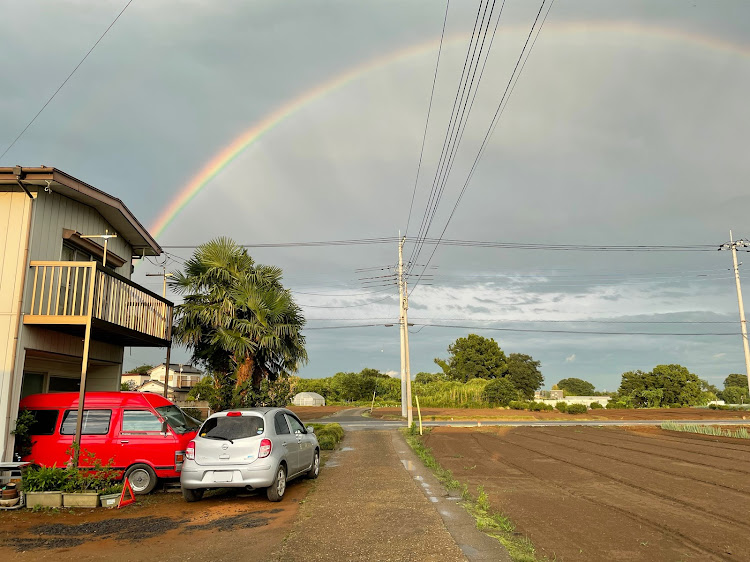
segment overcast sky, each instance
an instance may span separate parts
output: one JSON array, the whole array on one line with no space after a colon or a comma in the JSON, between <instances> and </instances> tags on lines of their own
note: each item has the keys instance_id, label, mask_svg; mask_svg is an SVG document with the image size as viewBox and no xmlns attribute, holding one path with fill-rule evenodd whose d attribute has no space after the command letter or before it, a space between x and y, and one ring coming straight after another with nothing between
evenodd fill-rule
<instances>
[{"instance_id":1,"label":"overcast sky","mask_svg":"<svg viewBox=\"0 0 750 562\"><path fill-rule=\"evenodd\" d=\"M135 1L0 164L51 165L122 199L145 225L151 226L168 203L224 146L279 108L343 74L381 59L387 61L302 105L245 150L196 196L157 239L162 245L199 244L222 234L247 244L398 236L399 230L415 237L426 207L479 0L451 0L417 193L409 214L445 8L440 1ZM646 0L640 1L556 0L509 102L444 236L449 239L552 244L721 245L729 236L750 237L747 145L750 128L750 4L740 0ZM615 390L624 371L677 362L716 385L744 367L730 252L580 252L440 246L432 259L434 279L416 286L410 301L412 373L438 370L432 359L446 356L449 343L472 332L495 338L506 352L523 352L541 360L547 388L564 377L581 376L602 389ZM0 152L13 140L122 9L126 0L8 0L2 8L7 25L0 36ZM397 245L250 249L255 261L281 266L311 328L395 322L399 314L395 287L370 295L355 270L396 264ZM540 4L527 0L507 0L473 109L429 234L437 238L445 227ZM399 370L398 327L306 330L310 362L299 373L308 378L371 367L386 371ZM162 361L162 350L126 350L126 367ZM133 278L158 292L161 283L144 275L159 268L144 262ZM689 334L723 333L732 335L614 335L610 332ZM434 247L425 245L417 261L424 265ZM172 357L187 362L187 352L177 349ZM420 324L449 324L457 328L424 327ZM168 250L185 259L191 250ZM181 260L171 258L168 268L179 269ZM538 329L594 333L544 333Z\"/></svg>"}]
</instances>

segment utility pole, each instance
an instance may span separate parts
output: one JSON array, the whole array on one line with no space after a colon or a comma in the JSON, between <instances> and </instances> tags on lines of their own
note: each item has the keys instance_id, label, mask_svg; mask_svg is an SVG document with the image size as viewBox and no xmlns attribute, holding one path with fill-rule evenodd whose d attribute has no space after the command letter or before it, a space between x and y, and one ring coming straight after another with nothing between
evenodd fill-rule
<instances>
[{"instance_id":1,"label":"utility pole","mask_svg":"<svg viewBox=\"0 0 750 562\"><path fill-rule=\"evenodd\" d=\"M748 377L748 386L750 392L750 348L748 341L747 327L745 318L743 301L742 296L738 263L736 253L738 247L743 248L750 247L750 243L747 240L741 239L735 242L733 239L731 229L730 232L730 242L721 246L718 250L730 249L732 253L733 263L733 267L735 278L739 309L740 321L745 361L746 374Z\"/></svg>"},{"instance_id":2,"label":"utility pole","mask_svg":"<svg viewBox=\"0 0 750 562\"><path fill-rule=\"evenodd\" d=\"M408 332L408 293L406 281L403 272L403 248L406 238L401 236L399 231L399 262L398 277L400 304L401 357L402 401L402 416L407 417L407 427L411 427L413 420L411 390L410 367Z\"/></svg>"},{"instance_id":3,"label":"utility pole","mask_svg":"<svg viewBox=\"0 0 750 562\"><path fill-rule=\"evenodd\" d=\"M166 356L165 375L163 396L167 399L168 393L168 388L171 354L171 340L167 347ZM146 274L146 276L163 277L163 292L162 297L166 299L166 283L167 277L172 277L173 273L166 273L166 264L162 266L163 270L161 274ZM106 245L105 247L105 253L106 251Z\"/></svg>"}]
</instances>

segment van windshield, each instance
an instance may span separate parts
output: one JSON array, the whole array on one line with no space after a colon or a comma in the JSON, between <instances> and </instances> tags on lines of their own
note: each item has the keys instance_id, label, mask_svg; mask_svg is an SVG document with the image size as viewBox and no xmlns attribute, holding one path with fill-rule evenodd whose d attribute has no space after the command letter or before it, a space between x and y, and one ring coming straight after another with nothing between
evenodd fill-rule
<instances>
[{"instance_id":1,"label":"van windshield","mask_svg":"<svg viewBox=\"0 0 750 562\"><path fill-rule=\"evenodd\" d=\"M201 423L187 415L178 407L173 405L158 407L155 409L160 415L166 419L170 427L177 433L182 434L197 430Z\"/></svg>"}]
</instances>

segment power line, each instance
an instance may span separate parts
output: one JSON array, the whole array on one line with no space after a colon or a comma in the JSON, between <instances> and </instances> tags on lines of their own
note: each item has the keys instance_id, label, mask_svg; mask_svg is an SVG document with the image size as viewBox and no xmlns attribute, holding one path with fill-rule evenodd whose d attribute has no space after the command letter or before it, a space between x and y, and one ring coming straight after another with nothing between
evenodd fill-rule
<instances>
[{"instance_id":1,"label":"power line","mask_svg":"<svg viewBox=\"0 0 750 562\"><path fill-rule=\"evenodd\" d=\"M128 0L127 4L122 9L106 29L72 71L42 107L34 116L24 128L8 146L0 156L0 160L4 157L29 128L64 86L102 40L124 12L134 0Z\"/></svg>"},{"instance_id":2,"label":"power line","mask_svg":"<svg viewBox=\"0 0 750 562\"><path fill-rule=\"evenodd\" d=\"M540 7L523 47L496 111L491 121L490 125L482 143L462 189L441 233L438 241L442 239L459 204L466 190L478 162L483 154L489 139L493 132L510 87L530 40L544 7L546 0L542 0ZM538 37L555 0L551 0L547 11L537 34ZM427 262L429 264L435 253L440 242L438 242L433 249ZM421 278L412 286L411 293L419 284ZM532 49L536 41L532 44ZM531 52L530 48L529 57Z\"/></svg>"},{"instance_id":3,"label":"power line","mask_svg":"<svg viewBox=\"0 0 750 562\"><path fill-rule=\"evenodd\" d=\"M428 108L427 116L423 136L420 152L418 166L409 211L405 233L405 237L408 233L415 196L417 189L422 162L432 105L438 72L446 25L449 8L450 0L447 0L443 25L440 40L439 47L433 80Z\"/></svg>"},{"instance_id":4,"label":"power line","mask_svg":"<svg viewBox=\"0 0 750 562\"><path fill-rule=\"evenodd\" d=\"M474 88L474 82L481 58L495 6L497 0L493 0L486 27L484 27L485 15L489 4L489 0L484 8L480 30L476 35L477 39L472 48L476 27L476 20L469 48L472 54L468 72L464 73L467 64L465 60L456 98L460 107L460 116L457 109L455 100L432 186L425 211L417 238L417 243L412 251L410 262L416 262L422 247L420 240L426 236L430 228L438 207L459 146L463 137L463 132L470 116L492 45L505 1L501 5L488 48L485 54L481 72ZM479 34L482 34L481 47L479 41ZM477 46L480 50L477 55ZM479 7L481 11L482 2ZM471 77L469 82L469 72ZM471 100L469 105L469 96Z\"/></svg>"},{"instance_id":5,"label":"power line","mask_svg":"<svg viewBox=\"0 0 750 562\"><path fill-rule=\"evenodd\" d=\"M566 330L544 329L501 328L438 324L426 324L414 323L415 326L419 326L441 328L468 329L476 329L509 332L534 333L556 333L575 334L598 335L632 335L655 336L726 336L736 337L739 333L735 332L674 333L670 332L624 332L604 331Z\"/></svg>"},{"instance_id":6,"label":"power line","mask_svg":"<svg viewBox=\"0 0 750 562\"><path fill-rule=\"evenodd\" d=\"M272 248L295 247L316 247L339 246L357 245L380 244L390 244L398 242L398 237L383 237L379 238L349 239L340 240L322 241L295 242L275 243L238 244L238 246L246 248ZM203 244L197 244L195 245L162 245L162 249L196 249Z\"/></svg>"}]
</instances>

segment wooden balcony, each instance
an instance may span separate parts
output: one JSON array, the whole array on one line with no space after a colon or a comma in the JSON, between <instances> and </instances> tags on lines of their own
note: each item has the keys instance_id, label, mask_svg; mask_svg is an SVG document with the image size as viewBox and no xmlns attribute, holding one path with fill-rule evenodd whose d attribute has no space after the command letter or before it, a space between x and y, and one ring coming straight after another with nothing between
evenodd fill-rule
<instances>
[{"instance_id":1,"label":"wooden balcony","mask_svg":"<svg viewBox=\"0 0 750 562\"><path fill-rule=\"evenodd\" d=\"M61 331L78 335L84 333L87 325L91 322L91 338L125 346L167 346L171 340L173 303L138 285L95 262L33 261L30 265L32 270L29 277L31 297L25 308L24 323L28 325L42 325Z\"/></svg>"}]
</instances>

